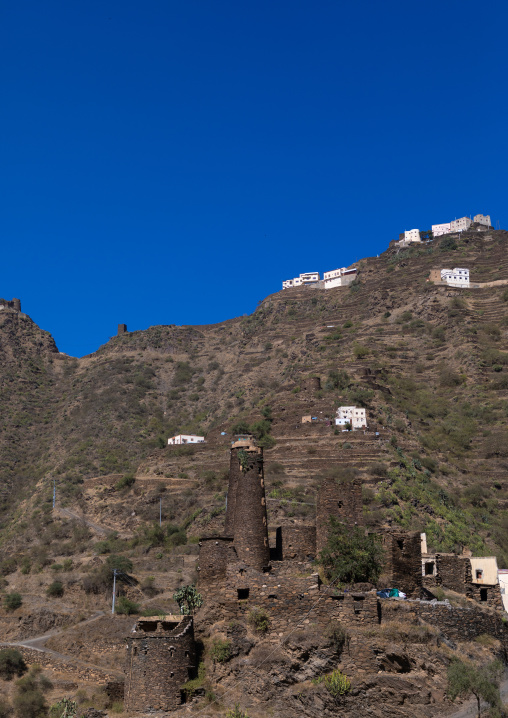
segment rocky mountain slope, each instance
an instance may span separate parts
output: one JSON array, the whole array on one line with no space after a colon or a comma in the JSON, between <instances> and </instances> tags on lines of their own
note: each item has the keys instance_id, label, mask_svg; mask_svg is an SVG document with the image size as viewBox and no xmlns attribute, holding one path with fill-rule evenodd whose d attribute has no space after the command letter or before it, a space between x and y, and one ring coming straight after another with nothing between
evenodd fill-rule
<instances>
[{"instance_id":1,"label":"rocky mountain slope","mask_svg":"<svg viewBox=\"0 0 508 718\"><path fill-rule=\"evenodd\" d=\"M358 280L352 286L325 291L311 288L285 290L265 298L253 314L214 325L192 327L160 326L116 337L93 354L78 360L59 353L50 335L24 316L8 311L0 315L2 430L0 437L1 546L4 592L19 591L24 603L15 615L5 610L0 618L9 641L38 634L41 611L51 610L50 625L73 624L100 608L107 610L110 588L107 558L126 557L133 565L122 592L147 610L171 610L173 589L193 579L198 535L222 528L231 433L251 427L264 445L271 541L277 524L312 521L317 483L324 474L359 475L364 479L364 513L369 526L389 525L426 531L430 549L452 551L467 545L478 555L497 555L500 566L508 566L507 502L508 498L508 291L503 287L464 290L432 285L427 279L431 268L469 266L472 282L508 279L508 232L492 231L484 235L465 233L455 242L445 238L421 247L399 250L392 247L378 257L360 260ZM109 629L95 631L95 623L84 642L79 626L53 641L54 650L85 655L87 659L121 669L121 650L103 640ZM365 406L368 414L369 432L341 433L328 423L340 404ZM446 651L438 651L439 637L425 637L430 655L423 660L419 646L406 656L415 671L425 670L417 660L446 665ZM291 662L302 647L284 646L280 665L270 662L272 673L293 686ZM174 433L206 434L206 445L167 448L166 439ZM436 692L427 705L441 701L444 688L442 669L434 665ZM329 650L320 637L307 637L310 657ZM45 595L55 579L63 585L64 598ZM384 634L375 640L398 645L406 639ZM469 651L498 651L499 647L475 646ZM52 511L53 481L57 491L57 509ZM303 415L317 417L312 424L301 424Z\"/></svg>"}]
</instances>

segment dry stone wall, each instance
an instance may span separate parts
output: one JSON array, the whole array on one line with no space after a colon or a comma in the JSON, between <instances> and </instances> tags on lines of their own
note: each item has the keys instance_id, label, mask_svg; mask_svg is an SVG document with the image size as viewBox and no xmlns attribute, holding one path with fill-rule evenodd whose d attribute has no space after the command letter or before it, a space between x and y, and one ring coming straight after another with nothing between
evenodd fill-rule
<instances>
[{"instance_id":1,"label":"dry stone wall","mask_svg":"<svg viewBox=\"0 0 508 718\"><path fill-rule=\"evenodd\" d=\"M196 657L192 617L186 616L173 627L172 623L141 621L137 624L137 630L127 637L126 680L124 702L126 711L143 713L150 712L175 710L182 702L181 686L195 675ZM164 625L170 626L165 630Z\"/></svg>"}]
</instances>

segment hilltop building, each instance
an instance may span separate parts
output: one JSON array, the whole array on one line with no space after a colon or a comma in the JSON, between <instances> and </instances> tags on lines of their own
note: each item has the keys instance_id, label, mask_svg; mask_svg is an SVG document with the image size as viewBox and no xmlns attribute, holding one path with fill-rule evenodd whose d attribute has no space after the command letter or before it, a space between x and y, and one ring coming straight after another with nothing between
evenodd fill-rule
<instances>
[{"instance_id":1,"label":"hilltop building","mask_svg":"<svg viewBox=\"0 0 508 718\"><path fill-rule=\"evenodd\" d=\"M466 231L471 227L472 221L469 217L461 217L463 218L456 219L450 222L450 228L451 232L455 232L455 231L459 232Z\"/></svg>"},{"instance_id":2,"label":"hilltop building","mask_svg":"<svg viewBox=\"0 0 508 718\"><path fill-rule=\"evenodd\" d=\"M412 229L399 234L399 240L405 243L414 242L421 242L420 229Z\"/></svg>"},{"instance_id":3,"label":"hilltop building","mask_svg":"<svg viewBox=\"0 0 508 718\"><path fill-rule=\"evenodd\" d=\"M305 286L315 284L320 281L320 276L318 272L312 272L310 273L303 273L299 275L299 277L283 281L282 288L285 289L294 287Z\"/></svg>"},{"instance_id":4,"label":"hilltop building","mask_svg":"<svg viewBox=\"0 0 508 718\"><path fill-rule=\"evenodd\" d=\"M452 224L449 221L448 223L444 223L432 225L432 231L434 238L443 235L450 233L451 229L450 225Z\"/></svg>"},{"instance_id":5,"label":"hilltop building","mask_svg":"<svg viewBox=\"0 0 508 718\"><path fill-rule=\"evenodd\" d=\"M325 272L323 276L325 290L340 286L345 286L351 283L357 277L357 268L355 267L348 269L344 267L343 268Z\"/></svg>"},{"instance_id":6,"label":"hilltop building","mask_svg":"<svg viewBox=\"0 0 508 718\"><path fill-rule=\"evenodd\" d=\"M479 214L474 216L474 222L483 225L487 227L492 227L490 215L485 215Z\"/></svg>"},{"instance_id":7,"label":"hilltop building","mask_svg":"<svg viewBox=\"0 0 508 718\"><path fill-rule=\"evenodd\" d=\"M205 442L205 438L201 436L193 435L178 435L168 439L168 445L196 444Z\"/></svg>"},{"instance_id":8,"label":"hilltop building","mask_svg":"<svg viewBox=\"0 0 508 718\"><path fill-rule=\"evenodd\" d=\"M21 303L20 299L14 298L11 300L0 299L0 311L7 310L12 310L17 312L21 312Z\"/></svg>"},{"instance_id":9,"label":"hilltop building","mask_svg":"<svg viewBox=\"0 0 508 718\"><path fill-rule=\"evenodd\" d=\"M342 406L337 409L335 424L337 426L344 426L348 423L352 429L358 429L367 428L366 413L366 408L359 408L355 406Z\"/></svg>"}]
</instances>

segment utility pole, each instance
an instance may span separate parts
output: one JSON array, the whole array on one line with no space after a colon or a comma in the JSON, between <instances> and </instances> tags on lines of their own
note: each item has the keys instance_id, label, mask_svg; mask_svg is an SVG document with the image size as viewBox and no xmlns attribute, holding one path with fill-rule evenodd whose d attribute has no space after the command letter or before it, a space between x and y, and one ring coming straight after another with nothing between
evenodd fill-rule
<instances>
[{"instance_id":1,"label":"utility pole","mask_svg":"<svg viewBox=\"0 0 508 718\"><path fill-rule=\"evenodd\" d=\"M54 478L53 495L53 509L55 509L56 501L56 481Z\"/></svg>"},{"instance_id":2,"label":"utility pole","mask_svg":"<svg viewBox=\"0 0 508 718\"><path fill-rule=\"evenodd\" d=\"M160 505L159 518L159 522L160 528L162 525L162 499L160 496Z\"/></svg>"},{"instance_id":3,"label":"utility pole","mask_svg":"<svg viewBox=\"0 0 508 718\"><path fill-rule=\"evenodd\" d=\"M112 614L114 614L115 608L115 601L116 585L116 581L117 569L113 569L114 580L113 585L112 607Z\"/></svg>"}]
</instances>

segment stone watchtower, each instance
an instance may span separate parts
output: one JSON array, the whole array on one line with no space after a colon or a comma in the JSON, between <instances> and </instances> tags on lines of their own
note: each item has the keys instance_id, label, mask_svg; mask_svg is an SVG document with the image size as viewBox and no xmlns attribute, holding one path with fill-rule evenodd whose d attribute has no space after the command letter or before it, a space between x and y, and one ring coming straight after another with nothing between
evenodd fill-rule
<instances>
[{"instance_id":1,"label":"stone watchtower","mask_svg":"<svg viewBox=\"0 0 508 718\"><path fill-rule=\"evenodd\" d=\"M334 517L339 521L350 527L364 525L362 495L362 481L357 479L342 481L332 478L324 479L317 493L316 514L316 552L319 553L327 543L330 517Z\"/></svg>"},{"instance_id":2,"label":"stone watchtower","mask_svg":"<svg viewBox=\"0 0 508 718\"><path fill-rule=\"evenodd\" d=\"M231 449L228 499L224 532L226 536L232 535L237 556L250 567L261 570L269 565L270 556L265 493L262 449L254 444L252 437L240 437L233 444Z\"/></svg>"},{"instance_id":3,"label":"stone watchtower","mask_svg":"<svg viewBox=\"0 0 508 718\"><path fill-rule=\"evenodd\" d=\"M196 654L194 638L193 621L192 616L169 615L161 618L156 616L140 618L135 625L131 634L126 638L127 652L125 671L126 675L124 702L126 712L145 713L174 710L183 703L181 686L195 676Z\"/></svg>"}]
</instances>

